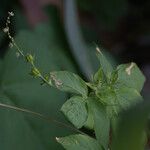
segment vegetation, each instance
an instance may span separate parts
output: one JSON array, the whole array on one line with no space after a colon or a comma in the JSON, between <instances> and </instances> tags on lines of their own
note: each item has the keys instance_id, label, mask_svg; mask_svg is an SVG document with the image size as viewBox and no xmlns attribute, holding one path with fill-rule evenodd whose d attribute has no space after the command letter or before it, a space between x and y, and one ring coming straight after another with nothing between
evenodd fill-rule
<instances>
[{"instance_id":1,"label":"vegetation","mask_svg":"<svg viewBox=\"0 0 150 150\"><path fill-rule=\"evenodd\" d=\"M61 110L65 116L74 126L74 128L64 123L51 119L51 120L44 116L38 113L4 104L1 104L1 106L32 114L46 120L52 121L65 127L66 127L71 129L81 134L72 134L68 136L62 137L56 137L57 142L61 144L65 149L70 150L89 150L126 149L126 145L121 144L125 142L122 141L116 144L116 138L121 138L122 140L127 139L121 135L122 131L122 126L120 129L120 124L122 125L123 120L120 121L120 113L134 106L139 103L143 100L140 94L142 88L145 81L145 78L140 70L136 64L132 62L128 64L122 64L115 68L111 64L106 58L100 49L96 46L96 53L100 63L100 66L98 70L92 77L90 82L84 81L81 77L74 73L66 71L52 71L46 75L42 75L42 71L35 65L35 58L30 53L26 53L20 48L11 35L9 26L10 18L14 15L11 11L9 14L4 31L8 36L11 42L10 45L12 48L16 49L16 54L18 58L22 57L26 62L30 64L31 68L30 75L36 78L40 78L42 85L46 84L52 87L54 87L62 91L71 93L73 95L62 105ZM147 109L143 112L145 117L140 117L143 126L137 127L141 132L135 133L139 134L137 140L140 140L135 145L134 141L131 145L129 140L127 144L129 149L137 149L141 150L145 148L146 140L145 123L147 119L148 113ZM90 131L87 133L83 132L86 129ZM132 120L128 120L131 121L131 127L133 127ZM132 132L131 128L129 131Z\"/></svg>"}]
</instances>

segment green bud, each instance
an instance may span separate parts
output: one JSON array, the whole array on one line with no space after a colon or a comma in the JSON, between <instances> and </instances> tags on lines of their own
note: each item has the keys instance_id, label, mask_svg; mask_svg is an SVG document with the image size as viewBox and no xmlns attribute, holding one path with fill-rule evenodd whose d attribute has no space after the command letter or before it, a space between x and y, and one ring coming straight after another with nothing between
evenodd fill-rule
<instances>
[{"instance_id":1,"label":"green bud","mask_svg":"<svg viewBox=\"0 0 150 150\"><path fill-rule=\"evenodd\" d=\"M47 81L49 83L50 78L49 75L45 75L44 78L46 80L42 80L41 85L45 85Z\"/></svg>"},{"instance_id":2,"label":"green bud","mask_svg":"<svg viewBox=\"0 0 150 150\"><path fill-rule=\"evenodd\" d=\"M36 68L32 68L31 73L30 71L30 75L32 75L34 77L39 77L41 75L40 71Z\"/></svg>"},{"instance_id":3,"label":"green bud","mask_svg":"<svg viewBox=\"0 0 150 150\"><path fill-rule=\"evenodd\" d=\"M34 60L34 58L31 54L27 54L26 57L26 61L33 64Z\"/></svg>"}]
</instances>

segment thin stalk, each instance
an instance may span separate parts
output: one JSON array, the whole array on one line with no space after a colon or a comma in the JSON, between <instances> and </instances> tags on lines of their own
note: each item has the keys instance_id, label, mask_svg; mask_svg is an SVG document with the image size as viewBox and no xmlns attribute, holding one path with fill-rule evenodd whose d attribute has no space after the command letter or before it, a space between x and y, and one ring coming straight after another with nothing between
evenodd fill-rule
<instances>
[{"instance_id":1,"label":"thin stalk","mask_svg":"<svg viewBox=\"0 0 150 150\"><path fill-rule=\"evenodd\" d=\"M29 114L34 115L34 116L47 121L51 123L52 122L62 127L65 127L71 130L79 133L84 135L88 135L87 134L69 125L55 119L50 118L40 113L36 112L26 109L10 105L6 104L0 103L0 107L6 108L7 109L11 109L19 112L23 112Z\"/></svg>"}]
</instances>

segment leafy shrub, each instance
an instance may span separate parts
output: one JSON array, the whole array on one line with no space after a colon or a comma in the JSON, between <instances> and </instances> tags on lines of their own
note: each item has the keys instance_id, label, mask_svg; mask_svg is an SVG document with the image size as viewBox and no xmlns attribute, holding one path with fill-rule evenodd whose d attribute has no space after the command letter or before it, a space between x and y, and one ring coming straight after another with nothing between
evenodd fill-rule
<instances>
[{"instance_id":1,"label":"leafy shrub","mask_svg":"<svg viewBox=\"0 0 150 150\"><path fill-rule=\"evenodd\" d=\"M91 81L89 82L84 81L80 76L71 72L65 71L53 71L46 75L43 75L41 70L37 67L35 63L35 59L32 55L21 50L10 33L8 24L10 21L10 17L14 15L10 12L7 20L6 27L4 30L8 35L8 36L11 41L11 46L16 48L18 57L22 56L31 66L31 75L36 78L40 78L42 83L58 89L65 92L71 93L73 95L62 105L61 110L65 116L74 126L80 134L75 134L64 137L56 137L57 142L61 144L65 149L70 150L106 150L111 148L112 141L111 137L115 132L118 125L118 120L120 112L126 110L135 105L143 100L141 95L140 95L145 79L142 73L136 64L132 62L133 63L119 65L117 68L113 68L109 61L105 57L100 49L96 47L97 52L97 56L100 62L100 66L98 70L92 77ZM80 128L85 128L92 131L95 134L92 136L81 131Z\"/></svg>"}]
</instances>

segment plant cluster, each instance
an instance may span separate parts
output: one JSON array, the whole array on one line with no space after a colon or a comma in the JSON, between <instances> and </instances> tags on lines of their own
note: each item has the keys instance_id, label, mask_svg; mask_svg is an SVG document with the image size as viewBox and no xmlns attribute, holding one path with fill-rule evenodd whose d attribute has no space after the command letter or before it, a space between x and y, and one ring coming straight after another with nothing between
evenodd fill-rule
<instances>
[{"instance_id":1,"label":"plant cluster","mask_svg":"<svg viewBox=\"0 0 150 150\"><path fill-rule=\"evenodd\" d=\"M85 128L92 131L95 134L91 137L90 135L84 133L72 135L65 137L56 138L57 142L61 144L65 149L70 150L106 150L111 149L111 145L112 141L111 136L115 131L117 127L118 117L121 111L125 110L143 100L140 94L145 80L145 78L135 63L124 64L120 65L116 68L113 67L105 57L100 49L96 46L96 51L100 64L98 71L93 75L91 81L89 82L84 81L81 77L76 74L66 71L53 71L46 75L42 75L41 71L36 67L34 57L30 54L25 54L19 47L11 35L9 30L10 17L14 15L11 11L9 14L4 32L8 34L8 36L11 41L11 47L15 45L17 56L22 56L31 66L31 72L30 74L34 77L38 77L42 80L42 84L45 83L58 89L65 92L71 93L73 96L62 105L61 110L68 120L78 129Z\"/></svg>"}]
</instances>

